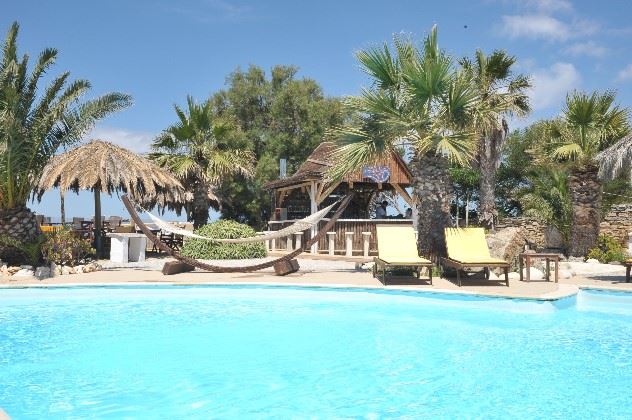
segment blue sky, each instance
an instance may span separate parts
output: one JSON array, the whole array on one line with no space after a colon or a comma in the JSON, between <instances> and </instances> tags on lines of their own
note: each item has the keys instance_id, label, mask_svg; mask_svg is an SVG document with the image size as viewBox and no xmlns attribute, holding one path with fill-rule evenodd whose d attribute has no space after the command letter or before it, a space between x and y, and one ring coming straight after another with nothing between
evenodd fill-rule
<instances>
[{"instance_id":1,"label":"blue sky","mask_svg":"<svg viewBox=\"0 0 632 420\"><path fill-rule=\"evenodd\" d=\"M222 87L226 76L236 68L254 64L267 68L275 64L291 64L300 67L300 76L317 79L328 96L355 95L366 81L354 58L354 51L390 40L394 33L408 33L421 40L434 23L438 25L440 45L455 56L471 55L478 47L484 50L503 49L518 57L519 70L532 76L534 87L532 94L533 113L527 120L514 122L514 127L559 113L566 91L574 89L594 90L616 89L621 105L632 108L632 2L625 0L480 0L431 2L427 1L275 1L199 0L181 1L115 0L96 2L70 0L51 2L14 1L4 5L0 21L0 30L6 31L14 19L21 24L19 43L21 51L34 56L45 47L56 47L60 53L54 74L68 69L75 78L86 78L92 82L94 95L117 90L134 96L134 106L103 121L87 138L97 137L117 143L136 151L146 151L153 137L174 121L173 103L184 103L187 93L201 100ZM69 194L66 201L67 216L89 216L93 210L91 193ZM59 216L59 197L57 191L45 195L42 202L30 205L37 211L53 216ZM119 199L103 198L104 215L125 214Z\"/></svg>"}]
</instances>

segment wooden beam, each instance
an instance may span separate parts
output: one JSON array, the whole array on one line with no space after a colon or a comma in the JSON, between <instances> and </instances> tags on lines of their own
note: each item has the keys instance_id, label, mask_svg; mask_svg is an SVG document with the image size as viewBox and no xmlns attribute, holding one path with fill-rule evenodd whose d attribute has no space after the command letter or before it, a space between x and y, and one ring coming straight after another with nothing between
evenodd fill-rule
<instances>
[{"instance_id":1,"label":"wooden beam","mask_svg":"<svg viewBox=\"0 0 632 420\"><path fill-rule=\"evenodd\" d=\"M339 181L334 183L329 186L323 191L321 191L317 197L317 203L320 204L328 196L340 185L341 181Z\"/></svg>"},{"instance_id":2,"label":"wooden beam","mask_svg":"<svg viewBox=\"0 0 632 420\"><path fill-rule=\"evenodd\" d=\"M284 187L276 189L277 192L286 191L300 188L311 185L310 184L310 182L305 182L303 183L294 185L286 187Z\"/></svg>"},{"instance_id":3,"label":"wooden beam","mask_svg":"<svg viewBox=\"0 0 632 420\"><path fill-rule=\"evenodd\" d=\"M395 190L404 200L408 205L408 206L412 208L413 203L413 199L412 198L405 189L402 188L399 184L395 183L391 183L391 184Z\"/></svg>"}]
</instances>

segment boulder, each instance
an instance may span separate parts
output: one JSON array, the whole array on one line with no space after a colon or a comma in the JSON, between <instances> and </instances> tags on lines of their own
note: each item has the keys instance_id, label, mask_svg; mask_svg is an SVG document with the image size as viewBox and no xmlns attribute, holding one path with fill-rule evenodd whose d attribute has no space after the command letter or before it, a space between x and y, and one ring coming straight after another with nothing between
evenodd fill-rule
<instances>
[{"instance_id":1,"label":"boulder","mask_svg":"<svg viewBox=\"0 0 632 420\"><path fill-rule=\"evenodd\" d=\"M539 269L534 267L530 267L530 280L543 280L544 278L544 273ZM523 274L525 281L526 279L526 269L523 269Z\"/></svg>"},{"instance_id":2,"label":"boulder","mask_svg":"<svg viewBox=\"0 0 632 420\"><path fill-rule=\"evenodd\" d=\"M25 269L21 269L14 274L12 275L15 277L30 277L34 276L34 272L33 270Z\"/></svg>"},{"instance_id":3,"label":"boulder","mask_svg":"<svg viewBox=\"0 0 632 420\"><path fill-rule=\"evenodd\" d=\"M591 264L600 264L600 263L597 259L593 258L590 258L585 261L585 262Z\"/></svg>"},{"instance_id":4,"label":"boulder","mask_svg":"<svg viewBox=\"0 0 632 420\"><path fill-rule=\"evenodd\" d=\"M569 279L573 277L573 273L569 270L562 269L558 271L558 278L561 279Z\"/></svg>"},{"instance_id":5,"label":"boulder","mask_svg":"<svg viewBox=\"0 0 632 420\"><path fill-rule=\"evenodd\" d=\"M73 267L65 266L63 267L62 268L61 273L62 275L66 275L75 274L76 272L74 268Z\"/></svg>"},{"instance_id":6,"label":"boulder","mask_svg":"<svg viewBox=\"0 0 632 420\"><path fill-rule=\"evenodd\" d=\"M29 270L33 270L33 266L29 265L21 265L20 268L23 269Z\"/></svg>"},{"instance_id":7,"label":"boulder","mask_svg":"<svg viewBox=\"0 0 632 420\"><path fill-rule=\"evenodd\" d=\"M34 273L35 277L41 280L42 279L51 277L51 271L50 267L42 266L41 267L37 267Z\"/></svg>"},{"instance_id":8,"label":"boulder","mask_svg":"<svg viewBox=\"0 0 632 420\"><path fill-rule=\"evenodd\" d=\"M82 265L78 265L74 267L74 269L76 274L81 274L85 272L84 270L84 266Z\"/></svg>"},{"instance_id":9,"label":"boulder","mask_svg":"<svg viewBox=\"0 0 632 420\"><path fill-rule=\"evenodd\" d=\"M11 266L7 268L9 275L13 275L21 270L21 268L16 266Z\"/></svg>"},{"instance_id":10,"label":"boulder","mask_svg":"<svg viewBox=\"0 0 632 420\"><path fill-rule=\"evenodd\" d=\"M518 266L518 255L523 252L526 241L526 237L524 228L513 227L509 227L496 231L498 232L487 235L487 241L490 251L491 256L503 259L507 261L513 266Z\"/></svg>"},{"instance_id":11,"label":"boulder","mask_svg":"<svg viewBox=\"0 0 632 420\"><path fill-rule=\"evenodd\" d=\"M510 272L508 275L510 281L513 281L520 280L520 274L517 272Z\"/></svg>"}]
</instances>

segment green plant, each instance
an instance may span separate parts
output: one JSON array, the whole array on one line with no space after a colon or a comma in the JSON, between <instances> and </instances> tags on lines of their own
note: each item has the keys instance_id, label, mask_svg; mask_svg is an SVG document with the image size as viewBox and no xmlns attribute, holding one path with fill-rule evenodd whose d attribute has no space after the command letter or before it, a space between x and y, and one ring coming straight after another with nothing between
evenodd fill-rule
<instances>
[{"instance_id":1,"label":"green plant","mask_svg":"<svg viewBox=\"0 0 632 420\"><path fill-rule=\"evenodd\" d=\"M6 248L3 258L8 265L19 265L25 262L34 266L38 264L42 259L41 248L42 244L45 239L43 235L38 236L33 242L22 242L7 235L0 235L0 247Z\"/></svg>"},{"instance_id":2,"label":"green plant","mask_svg":"<svg viewBox=\"0 0 632 420\"><path fill-rule=\"evenodd\" d=\"M617 261L621 262L627 259L626 252L619 242L614 238L605 234L601 234L597 241L597 246L589 251L587 258L593 258L598 260L603 263L608 263L613 261Z\"/></svg>"},{"instance_id":3,"label":"green plant","mask_svg":"<svg viewBox=\"0 0 632 420\"><path fill-rule=\"evenodd\" d=\"M204 259L234 259L261 258L266 256L266 249L264 244L260 242L243 244L232 244L212 242L199 239L188 239L185 243L182 250L182 254L191 258ZM254 229L246 225L230 220L220 220L197 229L195 233L202 236L217 239L232 239L255 236L256 233Z\"/></svg>"},{"instance_id":4,"label":"green plant","mask_svg":"<svg viewBox=\"0 0 632 420\"><path fill-rule=\"evenodd\" d=\"M90 245L89 241L78 237L68 228L46 234L46 238L41 247L42 256L47 262L56 264L62 266L72 266L87 262L95 251Z\"/></svg>"}]
</instances>

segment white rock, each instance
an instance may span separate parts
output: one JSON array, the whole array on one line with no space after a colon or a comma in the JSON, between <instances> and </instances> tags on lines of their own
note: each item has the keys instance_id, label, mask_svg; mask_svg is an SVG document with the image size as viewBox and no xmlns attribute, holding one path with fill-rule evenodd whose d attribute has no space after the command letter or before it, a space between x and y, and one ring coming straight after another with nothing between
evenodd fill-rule
<instances>
[{"instance_id":1,"label":"white rock","mask_svg":"<svg viewBox=\"0 0 632 420\"><path fill-rule=\"evenodd\" d=\"M569 279L573 277L573 273L569 270L568 270L563 269L558 271L558 275L559 279Z\"/></svg>"},{"instance_id":2,"label":"white rock","mask_svg":"<svg viewBox=\"0 0 632 420\"><path fill-rule=\"evenodd\" d=\"M74 268L73 267L65 266L62 269L62 275L64 275L75 274L76 272Z\"/></svg>"},{"instance_id":3,"label":"white rock","mask_svg":"<svg viewBox=\"0 0 632 420\"><path fill-rule=\"evenodd\" d=\"M74 269L76 274L81 274L85 272L84 270L84 266L82 265L77 265L79 266L75 266Z\"/></svg>"},{"instance_id":4,"label":"white rock","mask_svg":"<svg viewBox=\"0 0 632 420\"><path fill-rule=\"evenodd\" d=\"M21 265L20 268L23 269L29 270L33 270L33 266L29 265Z\"/></svg>"},{"instance_id":5,"label":"white rock","mask_svg":"<svg viewBox=\"0 0 632 420\"><path fill-rule=\"evenodd\" d=\"M489 280L494 281L499 280L499 276L497 275L492 271L490 271L489 276ZM503 274L503 278L504 280L504 276Z\"/></svg>"},{"instance_id":6,"label":"white rock","mask_svg":"<svg viewBox=\"0 0 632 420\"><path fill-rule=\"evenodd\" d=\"M51 277L51 271L50 267L40 266L42 267L37 267L34 273L35 277L39 279L42 279Z\"/></svg>"},{"instance_id":7,"label":"white rock","mask_svg":"<svg viewBox=\"0 0 632 420\"><path fill-rule=\"evenodd\" d=\"M509 280L515 281L520 279L520 274L517 272L510 272L508 275Z\"/></svg>"},{"instance_id":8,"label":"white rock","mask_svg":"<svg viewBox=\"0 0 632 420\"><path fill-rule=\"evenodd\" d=\"M54 270L55 276L62 275L62 267L57 265L56 265Z\"/></svg>"},{"instance_id":9,"label":"white rock","mask_svg":"<svg viewBox=\"0 0 632 420\"><path fill-rule=\"evenodd\" d=\"M30 277L34 276L34 272L33 270L25 269L20 269L20 270L16 272L13 276L16 277Z\"/></svg>"},{"instance_id":10,"label":"white rock","mask_svg":"<svg viewBox=\"0 0 632 420\"><path fill-rule=\"evenodd\" d=\"M537 268L531 267L530 270L530 280L540 280L544 279L544 273L540 270ZM523 269L523 274L525 282L526 280L526 269Z\"/></svg>"},{"instance_id":11,"label":"white rock","mask_svg":"<svg viewBox=\"0 0 632 420\"><path fill-rule=\"evenodd\" d=\"M597 259L593 258L590 258L585 261L585 262L591 264L600 264L600 263Z\"/></svg>"}]
</instances>

